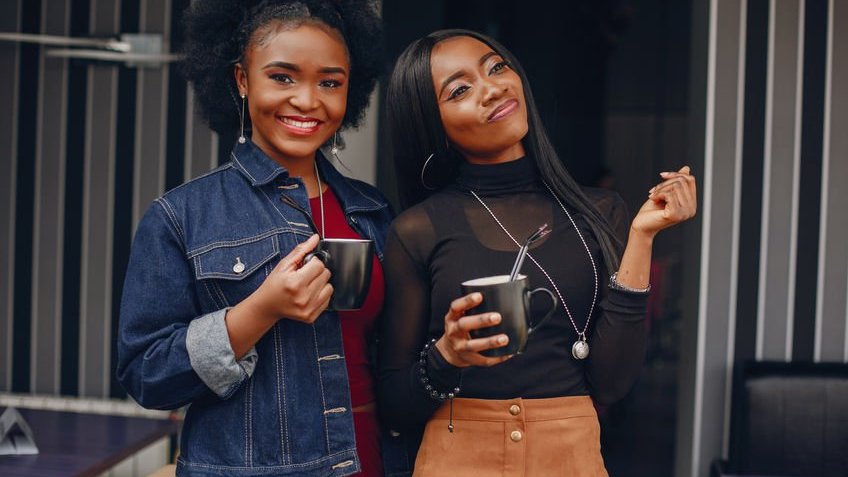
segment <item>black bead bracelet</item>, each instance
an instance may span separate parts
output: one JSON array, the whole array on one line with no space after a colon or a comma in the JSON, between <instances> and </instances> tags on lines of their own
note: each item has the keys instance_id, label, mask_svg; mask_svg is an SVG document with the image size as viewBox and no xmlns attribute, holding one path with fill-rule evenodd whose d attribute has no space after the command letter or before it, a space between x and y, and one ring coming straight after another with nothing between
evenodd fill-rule
<instances>
[{"instance_id":1,"label":"black bead bracelet","mask_svg":"<svg viewBox=\"0 0 848 477\"><path fill-rule=\"evenodd\" d=\"M450 401L450 416L448 428L451 433L454 427L452 422L453 406L453 400L455 396L459 394L461 383L461 374L460 377L460 384L455 387L449 392L441 392L431 384L427 371L427 361L429 352L436 342L436 339L431 339L425 345L419 355L419 380L427 393L433 399L440 402Z\"/></svg>"}]
</instances>

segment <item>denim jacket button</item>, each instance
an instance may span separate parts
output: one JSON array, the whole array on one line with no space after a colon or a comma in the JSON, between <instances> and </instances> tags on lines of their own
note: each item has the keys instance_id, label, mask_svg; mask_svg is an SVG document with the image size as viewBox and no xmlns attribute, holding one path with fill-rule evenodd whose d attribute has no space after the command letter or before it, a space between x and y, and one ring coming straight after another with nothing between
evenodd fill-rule
<instances>
[{"instance_id":1,"label":"denim jacket button","mask_svg":"<svg viewBox=\"0 0 848 477\"><path fill-rule=\"evenodd\" d=\"M234 264L232 268L233 272L237 274L241 274L245 269L245 265L241 262L240 257L236 257L236 263Z\"/></svg>"}]
</instances>

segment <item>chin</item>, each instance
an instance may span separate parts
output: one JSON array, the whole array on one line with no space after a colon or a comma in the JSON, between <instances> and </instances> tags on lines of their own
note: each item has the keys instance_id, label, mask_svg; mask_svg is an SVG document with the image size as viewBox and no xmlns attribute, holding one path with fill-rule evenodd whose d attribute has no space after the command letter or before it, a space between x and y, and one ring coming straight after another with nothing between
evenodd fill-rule
<instances>
[{"instance_id":1,"label":"chin","mask_svg":"<svg viewBox=\"0 0 848 477\"><path fill-rule=\"evenodd\" d=\"M517 136L521 138L528 133L529 127L527 117L522 115L515 115L515 117L511 118L507 121L505 121L498 125L499 132L496 133L505 137L513 138L513 136Z\"/></svg>"},{"instance_id":2,"label":"chin","mask_svg":"<svg viewBox=\"0 0 848 477\"><path fill-rule=\"evenodd\" d=\"M522 125L517 125L506 130L501 134L504 143L509 143L509 145L513 145L522 141L527 134L529 129L526 124Z\"/></svg>"},{"instance_id":3,"label":"chin","mask_svg":"<svg viewBox=\"0 0 848 477\"><path fill-rule=\"evenodd\" d=\"M285 157L298 158L313 156L323 143L324 142L311 141L307 142L293 141L282 141L275 144L275 148Z\"/></svg>"}]
</instances>

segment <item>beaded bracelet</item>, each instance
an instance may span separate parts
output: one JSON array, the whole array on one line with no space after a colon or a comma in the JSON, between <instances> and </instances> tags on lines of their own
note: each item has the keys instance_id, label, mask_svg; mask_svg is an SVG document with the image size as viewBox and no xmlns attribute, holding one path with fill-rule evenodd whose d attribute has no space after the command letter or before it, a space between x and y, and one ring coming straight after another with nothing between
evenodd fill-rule
<instances>
[{"instance_id":1,"label":"beaded bracelet","mask_svg":"<svg viewBox=\"0 0 848 477\"><path fill-rule=\"evenodd\" d=\"M432 399L442 402L454 398L460 391L459 385L449 392L441 392L432 385L426 371L427 367L427 356L432 346L436 343L437 339L432 339L426 343L419 355L419 380L424 388Z\"/></svg>"},{"instance_id":2,"label":"beaded bracelet","mask_svg":"<svg viewBox=\"0 0 848 477\"><path fill-rule=\"evenodd\" d=\"M430 382L429 376L427 374L427 358L430 351L436 342L436 339L431 339L425 345L419 355L419 380L430 398L441 402L450 401L450 412L448 430L452 433L454 428L452 421L453 409L453 398L460 393L461 381L462 376L460 374L460 383L449 392L441 392L434 387Z\"/></svg>"}]
</instances>

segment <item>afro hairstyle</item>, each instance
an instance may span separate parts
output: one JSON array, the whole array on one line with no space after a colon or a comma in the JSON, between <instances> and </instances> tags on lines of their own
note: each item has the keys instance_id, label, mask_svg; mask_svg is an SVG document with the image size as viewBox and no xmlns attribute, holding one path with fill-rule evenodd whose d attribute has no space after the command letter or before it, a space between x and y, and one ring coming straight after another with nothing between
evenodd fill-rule
<instances>
[{"instance_id":1,"label":"afro hairstyle","mask_svg":"<svg viewBox=\"0 0 848 477\"><path fill-rule=\"evenodd\" d=\"M351 65L346 112L341 129L356 128L363 118L372 92L383 69L382 30L381 21L372 0L203 0L192 2L184 13L183 20L186 37L183 50L182 72L193 87L196 101L202 117L212 129L220 134L231 134L238 130L241 104L234 76L234 65L241 61L256 31L275 22L299 24L313 22L323 24L339 32L347 47Z\"/></svg>"}]
</instances>

